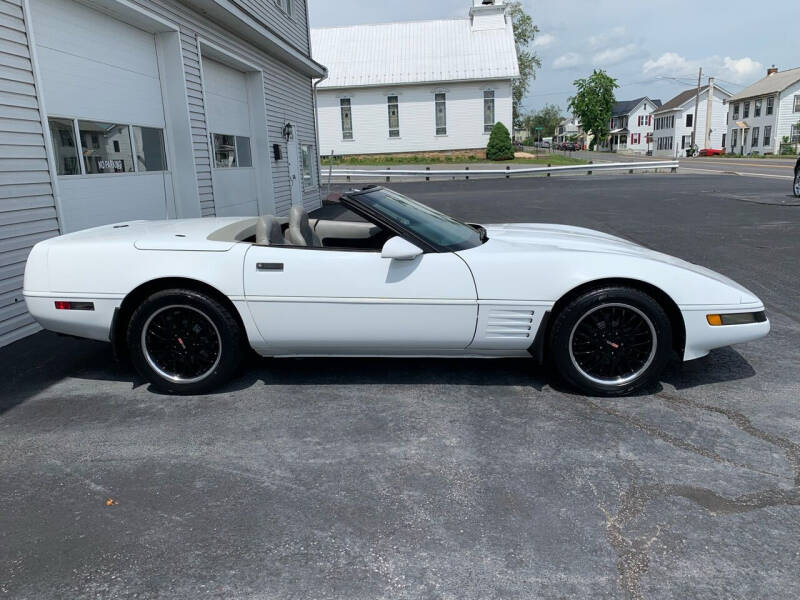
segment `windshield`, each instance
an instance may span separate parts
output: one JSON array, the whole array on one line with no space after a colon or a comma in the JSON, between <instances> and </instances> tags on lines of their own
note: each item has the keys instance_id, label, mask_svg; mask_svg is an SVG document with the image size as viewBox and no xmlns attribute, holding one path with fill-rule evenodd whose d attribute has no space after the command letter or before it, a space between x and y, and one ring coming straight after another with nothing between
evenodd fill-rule
<instances>
[{"instance_id":1,"label":"windshield","mask_svg":"<svg viewBox=\"0 0 800 600\"><path fill-rule=\"evenodd\" d=\"M476 229L394 191L382 188L378 188L366 192L355 194L354 198L360 203L384 217L385 219L398 225L439 250L454 251L473 248L482 244L485 234L484 228Z\"/></svg>"}]
</instances>

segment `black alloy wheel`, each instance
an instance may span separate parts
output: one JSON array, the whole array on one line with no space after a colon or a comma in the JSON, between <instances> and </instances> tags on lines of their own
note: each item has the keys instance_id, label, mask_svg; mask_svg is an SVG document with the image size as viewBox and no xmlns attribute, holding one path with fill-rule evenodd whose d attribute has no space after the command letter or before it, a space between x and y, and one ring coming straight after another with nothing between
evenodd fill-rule
<instances>
[{"instance_id":1,"label":"black alloy wheel","mask_svg":"<svg viewBox=\"0 0 800 600\"><path fill-rule=\"evenodd\" d=\"M131 359L138 372L160 390L178 394L197 394L211 391L232 377L243 357L244 335L238 321L229 308L211 296L190 289L171 289L153 293L134 312L128 324L127 339Z\"/></svg>"},{"instance_id":2,"label":"black alloy wheel","mask_svg":"<svg viewBox=\"0 0 800 600\"><path fill-rule=\"evenodd\" d=\"M653 297L638 289L614 286L590 290L573 299L556 314L550 331L549 346L553 361L560 375L571 385L586 394L601 396L616 396L628 394L655 382L672 354L672 331L669 319L664 309Z\"/></svg>"}]
</instances>

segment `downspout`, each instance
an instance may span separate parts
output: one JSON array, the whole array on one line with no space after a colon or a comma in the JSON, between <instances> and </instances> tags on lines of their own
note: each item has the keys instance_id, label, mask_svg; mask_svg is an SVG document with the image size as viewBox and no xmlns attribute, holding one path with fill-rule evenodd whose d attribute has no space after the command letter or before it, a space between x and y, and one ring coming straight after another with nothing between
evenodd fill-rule
<instances>
[{"instance_id":1,"label":"downspout","mask_svg":"<svg viewBox=\"0 0 800 600\"><path fill-rule=\"evenodd\" d=\"M317 175L318 188L321 196L321 191L322 183L321 179L322 175L321 168L321 151L319 137L319 122L318 113L317 90L317 86L328 78L329 73L327 68L322 65L324 71L323 76L319 79L313 82L312 87L312 94L314 114L316 153ZM309 57L313 62L313 49L311 41L309 11L309 3L305 1L305 13L308 36ZM320 198L320 204L322 204L322 198Z\"/></svg>"},{"instance_id":2,"label":"downspout","mask_svg":"<svg viewBox=\"0 0 800 600\"><path fill-rule=\"evenodd\" d=\"M321 194L322 183L321 179L322 175L321 168L321 151L319 137L319 122L318 111L317 90L317 86L328 78L328 72L326 67L323 77L315 81L312 86L313 90L314 113L315 127L316 151L316 158L318 175L317 180L319 189ZM320 198L320 202L322 203L322 198Z\"/></svg>"}]
</instances>

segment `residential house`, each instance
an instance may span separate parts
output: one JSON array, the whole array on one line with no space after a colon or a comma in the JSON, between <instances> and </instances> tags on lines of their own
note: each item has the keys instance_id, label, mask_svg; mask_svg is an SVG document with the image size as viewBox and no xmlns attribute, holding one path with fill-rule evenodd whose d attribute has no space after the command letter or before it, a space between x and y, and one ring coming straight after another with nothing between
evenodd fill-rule
<instances>
[{"instance_id":1,"label":"residential house","mask_svg":"<svg viewBox=\"0 0 800 600\"><path fill-rule=\"evenodd\" d=\"M556 129L554 140L555 143L560 143L568 141L577 140L581 131L580 125L578 119L574 115L563 120Z\"/></svg>"},{"instance_id":2,"label":"residential house","mask_svg":"<svg viewBox=\"0 0 800 600\"><path fill-rule=\"evenodd\" d=\"M39 330L26 310L22 295L23 273L28 252L36 242L61 233L126 220L287 213L292 204L319 207L317 147L312 83L326 74L324 68L310 58L306 0L283 0L0 0L0 229L0 346Z\"/></svg>"},{"instance_id":3,"label":"residential house","mask_svg":"<svg viewBox=\"0 0 800 600\"><path fill-rule=\"evenodd\" d=\"M651 100L647 97L641 97L633 100L615 102L612 108L612 114L609 126L610 132L606 139L600 141L596 148L599 151L620 152L632 154L645 154L652 149L652 136L653 130L652 115L653 111L661 107L662 102L658 99Z\"/></svg>"},{"instance_id":4,"label":"residential house","mask_svg":"<svg viewBox=\"0 0 800 600\"><path fill-rule=\"evenodd\" d=\"M773 154L781 152L781 145L784 137L788 138L787 152L796 154L800 143L800 68L781 71L774 67L769 68L765 77L741 91L730 99L727 123L727 150L732 153L745 154Z\"/></svg>"},{"instance_id":5,"label":"residential house","mask_svg":"<svg viewBox=\"0 0 800 600\"><path fill-rule=\"evenodd\" d=\"M731 93L713 84L713 77L709 84L701 88L698 95L697 87L682 92L667 102L659 109L653 112L654 125L653 144L655 156L672 157L684 157L691 146L692 133L695 132L695 145L700 149L724 149L726 136L727 102L731 97ZM696 104L697 106L697 123L694 122Z\"/></svg>"},{"instance_id":6,"label":"residential house","mask_svg":"<svg viewBox=\"0 0 800 600\"><path fill-rule=\"evenodd\" d=\"M503 0L473 0L468 16L463 18L314 29L311 33L314 58L329 68L329 77L318 84L317 93L321 153L340 155L485 149L492 127L499 121L512 131L512 83L519 75L512 24Z\"/></svg>"}]
</instances>

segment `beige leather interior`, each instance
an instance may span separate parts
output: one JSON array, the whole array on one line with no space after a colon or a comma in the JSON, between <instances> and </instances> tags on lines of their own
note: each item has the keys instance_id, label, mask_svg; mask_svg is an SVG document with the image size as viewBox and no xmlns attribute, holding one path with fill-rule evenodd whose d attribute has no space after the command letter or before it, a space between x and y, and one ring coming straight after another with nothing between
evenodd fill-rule
<instances>
[{"instance_id":1,"label":"beige leather interior","mask_svg":"<svg viewBox=\"0 0 800 600\"><path fill-rule=\"evenodd\" d=\"M257 220L255 232L255 243L261 245L284 245L286 242L283 235L280 221L274 215L264 215Z\"/></svg>"},{"instance_id":2,"label":"beige leather interior","mask_svg":"<svg viewBox=\"0 0 800 600\"><path fill-rule=\"evenodd\" d=\"M286 239L289 244L297 246L303 246L322 247L322 244L319 237L310 226L308 214L301 206L292 206L289 215L289 227L286 233Z\"/></svg>"}]
</instances>

